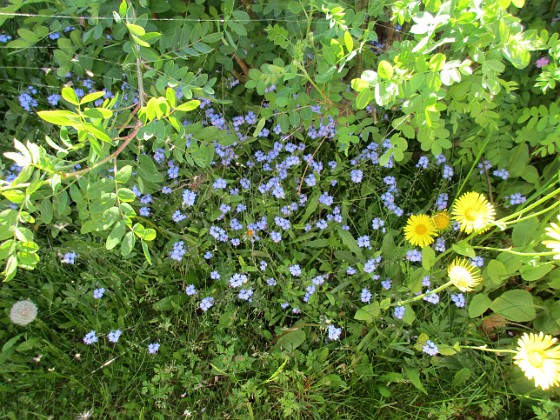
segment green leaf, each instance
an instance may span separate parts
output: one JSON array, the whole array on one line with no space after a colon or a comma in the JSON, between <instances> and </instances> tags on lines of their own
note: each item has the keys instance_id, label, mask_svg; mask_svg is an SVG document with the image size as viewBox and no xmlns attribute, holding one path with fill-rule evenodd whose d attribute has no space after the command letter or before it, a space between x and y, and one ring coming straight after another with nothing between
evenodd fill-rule
<instances>
[{"instance_id":1,"label":"green leaf","mask_svg":"<svg viewBox=\"0 0 560 420\"><path fill-rule=\"evenodd\" d=\"M127 23L126 26L130 33L138 37L143 36L145 33L145 29L139 25Z\"/></svg>"},{"instance_id":2,"label":"green leaf","mask_svg":"<svg viewBox=\"0 0 560 420\"><path fill-rule=\"evenodd\" d=\"M345 46L348 52L351 52L353 49L353 39L349 31L345 31L344 34L343 38Z\"/></svg>"},{"instance_id":3,"label":"green leaf","mask_svg":"<svg viewBox=\"0 0 560 420\"><path fill-rule=\"evenodd\" d=\"M94 101L104 96L106 92L102 91L98 91L98 92L91 93L84 96L80 101L80 105L86 104Z\"/></svg>"},{"instance_id":4,"label":"green leaf","mask_svg":"<svg viewBox=\"0 0 560 420\"><path fill-rule=\"evenodd\" d=\"M494 284L499 285L502 283L503 279L507 277L507 270L504 264L497 260L493 259L488 263L487 268L487 274Z\"/></svg>"},{"instance_id":5,"label":"green leaf","mask_svg":"<svg viewBox=\"0 0 560 420\"><path fill-rule=\"evenodd\" d=\"M193 110L199 107L200 103L201 103L200 100L192 100L182 104L175 108L175 111L181 111L188 112Z\"/></svg>"},{"instance_id":6,"label":"green leaf","mask_svg":"<svg viewBox=\"0 0 560 420\"><path fill-rule=\"evenodd\" d=\"M520 222L514 225L512 232L511 239L512 237L512 243L514 247L523 247L533 240L536 232L538 231L539 222L537 218L533 218Z\"/></svg>"},{"instance_id":7,"label":"green leaf","mask_svg":"<svg viewBox=\"0 0 560 420\"><path fill-rule=\"evenodd\" d=\"M9 190L2 193L3 196L13 203L14 203L18 204L23 202L25 198L25 193L19 190Z\"/></svg>"},{"instance_id":8,"label":"green leaf","mask_svg":"<svg viewBox=\"0 0 560 420\"><path fill-rule=\"evenodd\" d=\"M152 265L152 261L151 256L148 245L147 244L143 239L141 242L142 249L147 262L148 262L149 265Z\"/></svg>"},{"instance_id":9,"label":"green leaf","mask_svg":"<svg viewBox=\"0 0 560 420\"><path fill-rule=\"evenodd\" d=\"M148 242L153 240L155 239L157 234L155 229L149 228L148 227L145 231L143 240Z\"/></svg>"},{"instance_id":10,"label":"green leaf","mask_svg":"<svg viewBox=\"0 0 560 420\"><path fill-rule=\"evenodd\" d=\"M115 180L120 183L126 183L130 179L132 171L132 167L131 165L127 165L118 170L118 171L115 176Z\"/></svg>"},{"instance_id":11,"label":"green leaf","mask_svg":"<svg viewBox=\"0 0 560 420\"><path fill-rule=\"evenodd\" d=\"M24 49L28 48L34 44L34 43L21 39L15 39L17 40L10 41L6 46L6 48L23 49Z\"/></svg>"},{"instance_id":12,"label":"green leaf","mask_svg":"<svg viewBox=\"0 0 560 420\"><path fill-rule=\"evenodd\" d=\"M474 258L476 255L474 249L465 241L461 241L455 244L452 244L452 248L457 254L471 258Z\"/></svg>"},{"instance_id":13,"label":"green leaf","mask_svg":"<svg viewBox=\"0 0 560 420\"><path fill-rule=\"evenodd\" d=\"M385 79L391 79L394 73L393 67L392 66L389 62L385 60L381 60L378 65L378 74L380 78Z\"/></svg>"},{"instance_id":14,"label":"green leaf","mask_svg":"<svg viewBox=\"0 0 560 420\"><path fill-rule=\"evenodd\" d=\"M10 255L7 261L4 272L3 273L5 277L5 281L8 281L12 279L16 276L18 264L18 260L16 255Z\"/></svg>"},{"instance_id":15,"label":"green leaf","mask_svg":"<svg viewBox=\"0 0 560 420\"><path fill-rule=\"evenodd\" d=\"M202 143L197 147L199 148L193 147L193 151L190 154L194 161L196 165L202 168L206 168L210 166L211 163L214 158L214 145L210 143ZM189 147L189 152L191 149Z\"/></svg>"},{"instance_id":16,"label":"green leaf","mask_svg":"<svg viewBox=\"0 0 560 420\"><path fill-rule=\"evenodd\" d=\"M428 393L421 382L418 369L413 369L413 368L406 367L404 368L406 375L406 376L415 387L426 395L428 395Z\"/></svg>"},{"instance_id":17,"label":"green leaf","mask_svg":"<svg viewBox=\"0 0 560 420\"><path fill-rule=\"evenodd\" d=\"M135 193L131 190L127 188L119 188L117 194L118 199L119 199L124 202L133 202L136 198L136 197Z\"/></svg>"},{"instance_id":18,"label":"green leaf","mask_svg":"<svg viewBox=\"0 0 560 420\"><path fill-rule=\"evenodd\" d=\"M186 302L188 297L186 294L179 294L165 297L160 300L152 305L152 308L156 311L169 311L175 308L179 308L183 306Z\"/></svg>"},{"instance_id":19,"label":"green leaf","mask_svg":"<svg viewBox=\"0 0 560 420\"><path fill-rule=\"evenodd\" d=\"M112 141L111 137L109 137L102 127L100 128L92 124L82 124L81 128L89 133L93 134L94 137L102 141L107 143L111 143ZM90 139L90 144L91 142L91 137Z\"/></svg>"},{"instance_id":20,"label":"green leaf","mask_svg":"<svg viewBox=\"0 0 560 420\"><path fill-rule=\"evenodd\" d=\"M77 127L81 126L80 119L78 115L70 111L60 110L53 111L38 111L37 113L39 117L48 122L52 124L63 126L68 126Z\"/></svg>"},{"instance_id":21,"label":"green leaf","mask_svg":"<svg viewBox=\"0 0 560 420\"><path fill-rule=\"evenodd\" d=\"M469 305L468 311L469 313L469 317L473 318L481 316L485 312L490 308L492 302L487 295L481 293L477 293L472 299Z\"/></svg>"},{"instance_id":22,"label":"green leaf","mask_svg":"<svg viewBox=\"0 0 560 420\"><path fill-rule=\"evenodd\" d=\"M430 271L433 266L435 262L436 257L435 252L431 247L427 246L427 247L422 248L422 266L426 271Z\"/></svg>"},{"instance_id":23,"label":"green leaf","mask_svg":"<svg viewBox=\"0 0 560 420\"><path fill-rule=\"evenodd\" d=\"M252 137L258 137L258 136L261 132L266 122L266 118L261 118L258 122L252 135L254 136Z\"/></svg>"},{"instance_id":24,"label":"green leaf","mask_svg":"<svg viewBox=\"0 0 560 420\"><path fill-rule=\"evenodd\" d=\"M337 230L338 234L342 241L345 246L356 255L361 258L362 257L363 257L362 251L357 245L356 239L354 239L351 233L342 229L338 228Z\"/></svg>"},{"instance_id":25,"label":"green leaf","mask_svg":"<svg viewBox=\"0 0 560 420\"><path fill-rule=\"evenodd\" d=\"M541 264L535 267L531 266L525 266L521 268L521 277L526 281L534 281L540 279L550 272L555 266L554 264L550 263Z\"/></svg>"},{"instance_id":26,"label":"green leaf","mask_svg":"<svg viewBox=\"0 0 560 420\"><path fill-rule=\"evenodd\" d=\"M76 93L73 88L69 87L64 87L62 90L62 98L68 102L73 105L78 106L80 102Z\"/></svg>"},{"instance_id":27,"label":"green leaf","mask_svg":"<svg viewBox=\"0 0 560 420\"><path fill-rule=\"evenodd\" d=\"M112 117L112 111L108 110L104 108L88 108L83 111L82 115L90 119L108 119Z\"/></svg>"},{"instance_id":28,"label":"green leaf","mask_svg":"<svg viewBox=\"0 0 560 420\"><path fill-rule=\"evenodd\" d=\"M140 177L148 181L158 183L163 182L164 178L159 172L152 159L148 155L142 154L139 157L139 164L137 168L137 172Z\"/></svg>"},{"instance_id":29,"label":"green leaf","mask_svg":"<svg viewBox=\"0 0 560 420\"><path fill-rule=\"evenodd\" d=\"M374 302L363 307L358 309L355 314L354 319L361 321L365 321L368 324L372 323L376 319L377 319L380 313L380 307L379 302L375 301Z\"/></svg>"},{"instance_id":30,"label":"green leaf","mask_svg":"<svg viewBox=\"0 0 560 420\"><path fill-rule=\"evenodd\" d=\"M148 48L150 47L150 44L147 42L136 36L132 34L131 33L131 37L134 42L140 46Z\"/></svg>"},{"instance_id":31,"label":"green leaf","mask_svg":"<svg viewBox=\"0 0 560 420\"><path fill-rule=\"evenodd\" d=\"M125 233L126 229L126 223L121 220L115 224L113 228L106 241L106 250L110 250L116 247L121 241Z\"/></svg>"},{"instance_id":32,"label":"green leaf","mask_svg":"<svg viewBox=\"0 0 560 420\"><path fill-rule=\"evenodd\" d=\"M361 90L356 97L356 108L360 110L366 108L366 107L374 98L374 94L373 90L369 89L364 89L366 90Z\"/></svg>"},{"instance_id":33,"label":"green leaf","mask_svg":"<svg viewBox=\"0 0 560 420\"><path fill-rule=\"evenodd\" d=\"M295 331L291 331L281 336L278 340L276 344L277 348L283 348L290 352L294 351L298 347L305 342L306 336L305 332L300 329Z\"/></svg>"},{"instance_id":34,"label":"green leaf","mask_svg":"<svg viewBox=\"0 0 560 420\"><path fill-rule=\"evenodd\" d=\"M525 322L532 321L536 316L536 312L531 293L525 290L511 290L504 293L493 301L490 307L493 311L503 316L510 321L519 322Z\"/></svg>"},{"instance_id":35,"label":"green leaf","mask_svg":"<svg viewBox=\"0 0 560 420\"><path fill-rule=\"evenodd\" d=\"M121 255L126 257L126 256L130 255L134 247L136 241L136 237L134 233L130 231L125 235L125 236L121 244Z\"/></svg>"}]
</instances>

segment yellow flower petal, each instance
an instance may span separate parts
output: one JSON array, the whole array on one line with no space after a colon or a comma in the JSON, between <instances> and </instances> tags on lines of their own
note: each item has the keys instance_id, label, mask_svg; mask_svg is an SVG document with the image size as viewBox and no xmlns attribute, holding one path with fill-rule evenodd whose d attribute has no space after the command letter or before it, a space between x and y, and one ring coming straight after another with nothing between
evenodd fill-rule
<instances>
[{"instance_id":1,"label":"yellow flower petal","mask_svg":"<svg viewBox=\"0 0 560 420\"><path fill-rule=\"evenodd\" d=\"M549 335L544 335L541 331L538 335L531 333L529 334L525 333L518 341L517 353L514 357L514 363L518 365L523 371L527 379L535 379L535 386L540 387L545 390L552 386L556 386L560 384L560 346L552 347L556 344L557 339Z\"/></svg>"},{"instance_id":2,"label":"yellow flower petal","mask_svg":"<svg viewBox=\"0 0 560 420\"><path fill-rule=\"evenodd\" d=\"M460 230L465 232L468 234L474 231L480 231L488 227L494 222L496 213L494 208L483 195L476 192L469 192L464 194L456 200L452 212L454 220L460 223Z\"/></svg>"},{"instance_id":3,"label":"yellow flower petal","mask_svg":"<svg viewBox=\"0 0 560 420\"><path fill-rule=\"evenodd\" d=\"M448 275L454 286L464 292L470 292L482 281L482 277L478 268L469 261L463 258L456 258L448 268Z\"/></svg>"},{"instance_id":4,"label":"yellow flower petal","mask_svg":"<svg viewBox=\"0 0 560 420\"><path fill-rule=\"evenodd\" d=\"M545 246L555 252L554 259L560 259L560 226L556 224L551 222L551 226L545 229L547 236L554 240L547 240L542 242ZM558 215L558 219L560 222L560 215Z\"/></svg>"},{"instance_id":5,"label":"yellow flower petal","mask_svg":"<svg viewBox=\"0 0 560 420\"><path fill-rule=\"evenodd\" d=\"M437 230L430 217L424 214L410 216L404 229L405 235L405 239L413 245L423 247L427 246L434 242L434 238L437 234Z\"/></svg>"}]
</instances>

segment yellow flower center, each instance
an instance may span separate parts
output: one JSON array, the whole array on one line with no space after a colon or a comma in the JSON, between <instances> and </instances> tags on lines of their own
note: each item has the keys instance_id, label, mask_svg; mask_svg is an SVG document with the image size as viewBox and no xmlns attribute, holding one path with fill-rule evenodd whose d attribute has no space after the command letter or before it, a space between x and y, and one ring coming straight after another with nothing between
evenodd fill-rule
<instances>
[{"instance_id":1,"label":"yellow flower center","mask_svg":"<svg viewBox=\"0 0 560 420\"><path fill-rule=\"evenodd\" d=\"M474 209L467 209L465 212L465 217L469 222L473 222L479 219L479 212Z\"/></svg>"},{"instance_id":2,"label":"yellow flower center","mask_svg":"<svg viewBox=\"0 0 560 420\"><path fill-rule=\"evenodd\" d=\"M417 224L415 228L415 233L419 235L424 235L428 231L427 227L423 224Z\"/></svg>"},{"instance_id":3,"label":"yellow flower center","mask_svg":"<svg viewBox=\"0 0 560 420\"><path fill-rule=\"evenodd\" d=\"M450 220L450 219L447 213L443 212L437 214L433 216L433 221L437 228L442 230L447 228L449 226Z\"/></svg>"},{"instance_id":4,"label":"yellow flower center","mask_svg":"<svg viewBox=\"0 0 560 420\"><path fill-rule=\"evenodd\" d=\"M457 287L464 287L469 285L469 282L471 278L471 275L467 269L463 267L459 266L455 266L449 271L449 276Z\"/></svg>"},{"instance_id":5,"label":"yellow flower center","mask_svg":"<svg viewBox=\"0 0 560 420\"><path fill-rule=\"evenodd\" d=\"M544 362L544 358L541 351L533 351L528 354L528 360L531 365L536 368L541 368Z\"/></svg>"}]
</instances>

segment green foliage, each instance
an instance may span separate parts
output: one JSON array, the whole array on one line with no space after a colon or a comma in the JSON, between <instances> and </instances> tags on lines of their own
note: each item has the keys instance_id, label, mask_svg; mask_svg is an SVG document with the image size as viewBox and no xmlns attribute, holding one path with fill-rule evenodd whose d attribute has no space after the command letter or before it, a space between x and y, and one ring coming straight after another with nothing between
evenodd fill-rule
<instances>
[{"instance_id":1,"label":"green foliage","mask_svg":"<svg viewBox=\"0 0 560 420\"><path fill-rule=\"evenodd\" d=\"M3 265L2 309L8 314L13 302L27 297L39 305L38 319L24 328L5 320L0 357L4 413L10 418L77 416L174 418L182 416L259 418L472 417L545 417L554 413L554 392L539 392L506 357L474 352L489 347L516 349L513 337L530 328L552 335L560 334L560 267L543 242L558 214L560 129L558 20L543 2L410 0L365 2L267 1L72 2L42 3L17 0L0 6L0 81L3 85L0 176L0 261ZM494 224L468 235L450 227L438 230L439 243L418 250L404 239L407 215L452 210L454 200L467 191L481 192L498 212ZM456 256L483 261L482 282L463 294L449 281L448 266ZM89 345L83 336L95 330L100 338ZM146 350L150 343L162 344L157 355ZM245 275L241 286L232 284L233 276ZM109 337L117 328L123 336L115 341Z\"/></svg>"}]
</instances>

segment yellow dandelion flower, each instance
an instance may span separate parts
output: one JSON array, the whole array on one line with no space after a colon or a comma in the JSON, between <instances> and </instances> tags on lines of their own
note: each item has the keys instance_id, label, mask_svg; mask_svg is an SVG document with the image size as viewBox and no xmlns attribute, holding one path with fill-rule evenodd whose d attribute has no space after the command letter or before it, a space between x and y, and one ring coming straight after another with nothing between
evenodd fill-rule
<instances>
[{"instance_id":1,"label":"yellow dandelion flower","mask_svg":"<svg viewBox=\"0 0 560 420\"><path fill-rule=\"evenodd\" d=\"M439 230L443 230L449 227L450 223L450 217L447 211L446 210L437 213L431 217L434 224Z\"/></svg>"},{"instance_id":2,"label":"yellow dandelion flower","mask_svg":"<svg viewBox=\"0 0 560 420\"><path fill-rule=\"evenodd\" d=\"M414 246L426 247L434 242L434 238L437 234L437 230L430 217L424 214L410 216L404 229L405 235L405 239Z\"/></svg>"},{"instance_id":3,"label":"yellow dandelion flower","mask_svg":"<svg viewBox=\"0 0 560 420\"><path fill-rule=\"evenodd\" d=\"M560 384L560 346L552 347L558 340L549 335L544 335L541 331L538 335L531 333L529 334L525 333L518 341L517 353L514 357L514 363L518 365L523 371L527 379L535 379L535 386L540 387L545 390L552 386L556 386Z\"/></svg>"},{"instance_id":4,"label":"yellow dandelion flower","mask_svg":"<svg viewBox=\"0 0 560 420\"><path fill-rule=\"evenodd\" d=\"M495 219L495 210L493 206L483 195L476 192L469 192L464 194L456 200L452 212L454 220L460 223L460 230L465 232L468 234L474 231L482 230L488 227Z\"/></svg>"},{"instance_id":5,"label":"yellow dandelion flower","mask_svg":"<svg viewBox=\"0 0 560 420\"><path fill-rule=\"evenodd\" d=\"M560 226L556 224L551 222L551 226L546 228L547 236L554 240L547 240L542 242L545 246L555 252L553 259L560 259ZM560 214L557 217L560 222Z\"/></svg>"},{"instance_id":6,"label":"yellow dandelion flower","mask_svg":"<svg viewBox=\"0 0 560 420\"><path fill-rule=\"evenodd\" d=\"M467 292L471 291L482 281L482 277L478 268L469 261L463 258L456 258L450 265L448 268L448 275L454 286L463 292Z\"/></svg>"}]
</instances>

